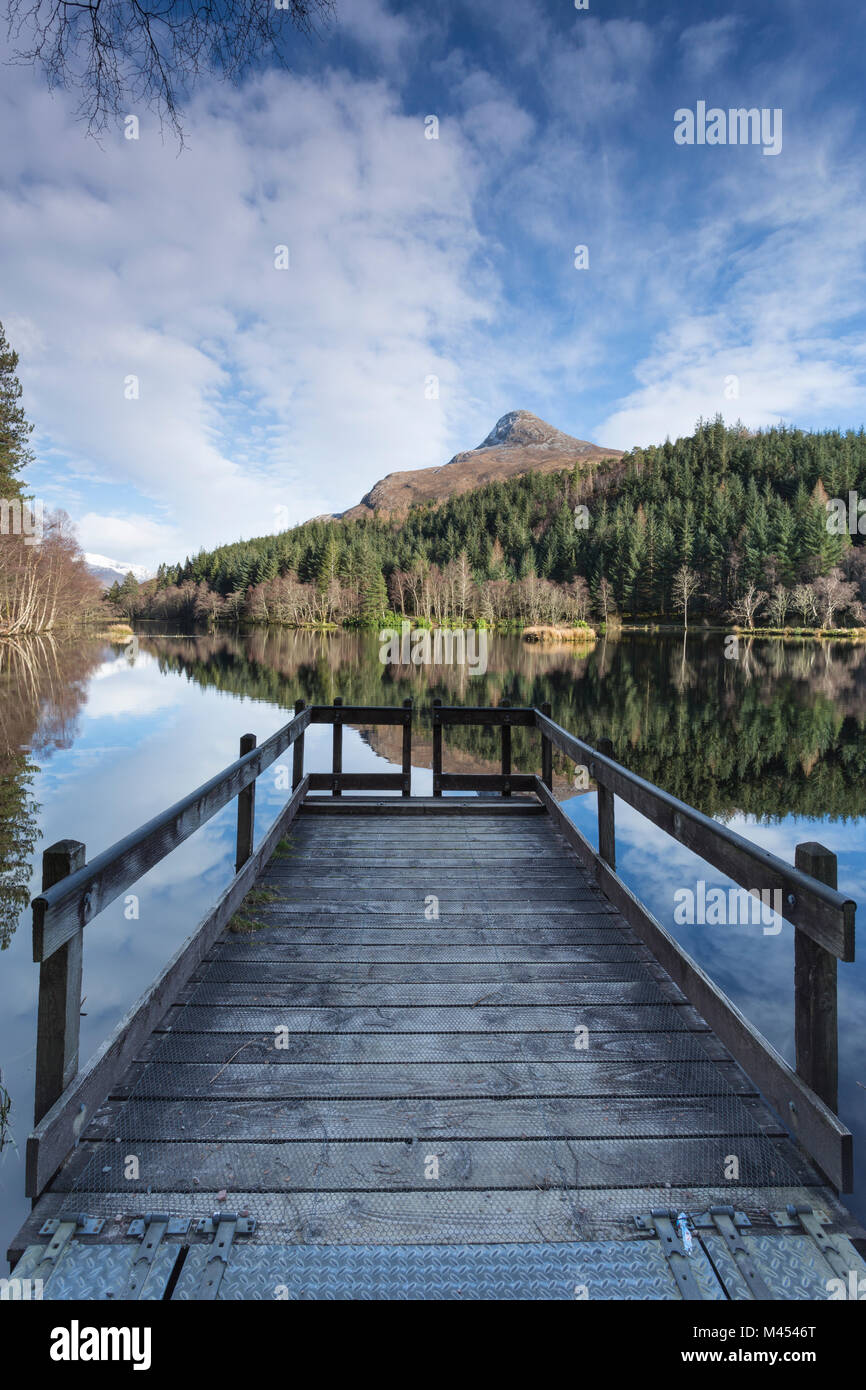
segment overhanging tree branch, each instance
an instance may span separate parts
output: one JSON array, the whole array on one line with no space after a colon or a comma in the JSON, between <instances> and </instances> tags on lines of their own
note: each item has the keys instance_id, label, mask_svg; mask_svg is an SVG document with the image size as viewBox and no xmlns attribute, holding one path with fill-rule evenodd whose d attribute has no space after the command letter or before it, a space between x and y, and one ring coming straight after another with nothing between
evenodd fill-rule
<instances>
[{"instance_id":1,"label":"overhanging tree branch","mask_svg":"<svg viewBox=\"0 0 866 1390\"><path fill-rule=\"evenodd\" d=\"M143 103L182 136L181 107L198 78L207 73L234 82L259 64L270 62L287 67L286 45L289 31L309 38L335 14L335 0L153 0L4 0L9 36L16 48L13 61L41 66L51 88L61 87L79 93L78 117L86 121L89 133L96 135L136 103Z\"/></svg>"}]
</instances>

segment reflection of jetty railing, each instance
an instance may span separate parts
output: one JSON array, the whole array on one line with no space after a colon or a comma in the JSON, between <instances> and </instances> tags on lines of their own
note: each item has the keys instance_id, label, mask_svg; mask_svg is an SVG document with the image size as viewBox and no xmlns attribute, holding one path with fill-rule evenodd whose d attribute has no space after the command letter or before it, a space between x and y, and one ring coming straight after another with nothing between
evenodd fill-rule
<instances>
[{"instance_id":1,"label":"reflection of jetty railing","mask_svg":"<svg viewBox=\"0 0 866 1390\"><path fill-rule=\"evenodd\" d=\"M241 757L207 783L87 864L83 844L64 840L44 852L43 891L33 902L34 958L40 965L35 1130L27 1144L27 1191L36 1198L77 1142L84 1128L207 954L273 855L274 849L300 811L320 814L494 816L503 827L515 811L546 812L610 901L833 1182L842 1191L851 1190L852 1136L837 1117L836 961L854 959L854 903L835 890L835 856L815 844L799 846L794 867L633 774L615 760L609 740L594 749L553 722L548 708L461 708L433 704L433 798L411 798L412 707L306 706L299 700L294 718L258 748L252 734L241 739ZM684 846L747 889L781 891L784 915L796 928L795 1000L797 1068L792 1070L616 875L614 804L618 796ZM217 903L82 1072L78 1067L83 932L96 916L235 797L238 803L236 874ZM343 773L341 732L345 724L398 724L403 728L402 769L398 774ZM594 849L563 812L552 796L553 748L587 769L598 790L599 852ZM501 770L496 775L443 773L443 730L452 725L487 725L500 730ZM255 782L290 747L293 751L292 795L257 849L253 845ZM330 773L304 773L304 733L316 722L333 725L333 759ZM511 729L534 728L541 736L541 776L512 771ZM345 791L401 792L401 797L343 798ZM443 797L460 792L499 793L499 799Z\"/></svg>"}]
</instances>

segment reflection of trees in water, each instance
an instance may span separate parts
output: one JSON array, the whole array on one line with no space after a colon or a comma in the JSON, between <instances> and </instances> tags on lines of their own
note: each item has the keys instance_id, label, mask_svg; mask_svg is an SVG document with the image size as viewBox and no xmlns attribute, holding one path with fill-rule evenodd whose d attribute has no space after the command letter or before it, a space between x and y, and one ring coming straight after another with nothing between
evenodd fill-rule
<instances>
[{"instance_id":1,"label":"reflection of trees in water","mask_svg":"<svg viewBox=\"0 0 866 1390\"><path fill-rule=\"evenodd\" d=\"M0 1151L1 1153L8 1142L14 1143L9 1128L9 1119L12 1108L12 1100L8 1091L3 1083L2 1072L0 1072Z\"/></svg>"},{"instance_id":2,"label":"reflection of trees in water","mask_svg":"<svg viewBox=\"0 0 866 1390\"><path fill-rule=\"evenodd\" d=\"M717 635L672 636L626 632L617 640L602 640L585 653L552 649L504 636L490 636L487 673L472 677L466 667L381 665L376 634L343 631L332 634L259 629L249 634L141 638L165 670L182 671L199 683L289 707L299 696L309 703L329 703L338 695L348 704L397 704L410 695L419 708L416 724L419 744L429 737L429 706L434 697L453 704L539 704L549 699L554 719L592 743L602 736L612 737L618 757L636 772L711 814L743 812L771 818L793 813L812 817L866 815L866 646L842 642L790 642L740 639L738 659L725 659L723 639ZM461 727L448 730L445 744L493 768L499 753L491 730ZM514 729L512 740L514 770L537 771L540 764L539 739L534 730ZM389 756L386 730L369 737L373 747ZM557 770L567 776L570 765L558 757Z\"/></svg>"},{"instance_id":3,"label":"reflection of trees in water","mask_svg":"<svg viewBox=\"0 0 866 1390\"><path fill-rule=\"evenodd\" d=\"M38 839L38 806L32 798L32 781L38 769L36 758L45 759L53 749L71 746L88 679L106 651L102 642L63 641L46 634L0 639L0 951L8 948L22 913L29 901L33 851ZM9 1125L13 1102L0 1077L0 1151L12 1141Z\"/></svg>"},{"instance_id":4,"label":"reflection of trees in water","mask_svg":"<svg viewBox=\"0 0 866 1390\"><path fill-rule=\"evenodd\" d=\"M32 853L38 837L37 822L38 807L30 794L37 767L34 757L49 755L51 749L71 745L88 678L104 649L99 643L64 643L46 634L0 640L0 867L0 950L8 946L22 910L29 903Z\"/></svg>"}]
</instances>

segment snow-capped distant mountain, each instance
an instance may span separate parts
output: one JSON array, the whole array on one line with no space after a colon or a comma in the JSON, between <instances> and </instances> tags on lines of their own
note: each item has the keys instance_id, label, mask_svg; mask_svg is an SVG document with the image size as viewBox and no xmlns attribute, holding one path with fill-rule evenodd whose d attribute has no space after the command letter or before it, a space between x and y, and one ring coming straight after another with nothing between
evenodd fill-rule
<instances>
[{"instance_id":1,"label":"snow-capped distant mountain","mask_svg":"<svg viewBox=\"0 0 866 1390\"><path fill-rule=\"evenodd\" d=\"M84 560L88 568L100 581L109 586L116 581L122 582L130 571L139 583L152 577L152 573L146 566L121 562L108 557L92 553L84 553Z\"/></svg>"}]
</instances>

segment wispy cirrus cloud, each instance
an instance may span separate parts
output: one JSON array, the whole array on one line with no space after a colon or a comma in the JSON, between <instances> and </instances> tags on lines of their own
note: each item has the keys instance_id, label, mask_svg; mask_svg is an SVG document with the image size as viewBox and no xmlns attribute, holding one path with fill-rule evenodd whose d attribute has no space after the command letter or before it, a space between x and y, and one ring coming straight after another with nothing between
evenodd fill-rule
<instances>
[{"instance_id":1,"label":"wispy cirrus cloud","mask_svg":"<svg viewBox=\"0 0 866 1390\"><path fill-rule=\"evenodd\" d=\"M679 46L684 69L691 77L702 79L714 72L735 53L742 28L742 20L737 14L728 14L718 18L691 25L683 30L679 37Z\"/></svg>"}]
</instances>

